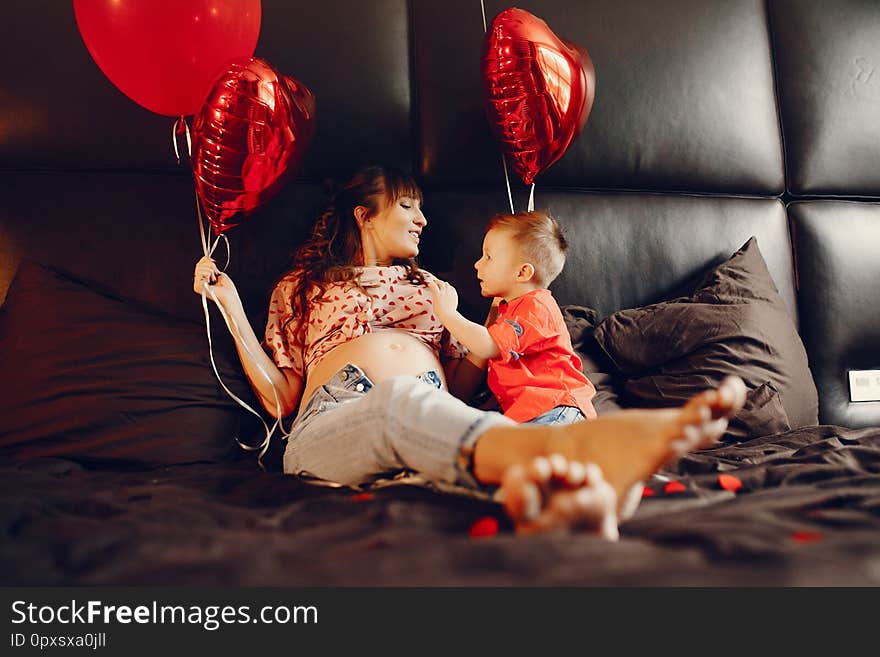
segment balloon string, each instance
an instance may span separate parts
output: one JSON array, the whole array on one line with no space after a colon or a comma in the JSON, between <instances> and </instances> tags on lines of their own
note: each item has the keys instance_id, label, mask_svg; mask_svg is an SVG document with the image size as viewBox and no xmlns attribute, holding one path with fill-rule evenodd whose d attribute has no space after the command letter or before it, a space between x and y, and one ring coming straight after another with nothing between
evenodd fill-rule
<instances>
[{"instance_id":1,"label":"balloon string","mask_svg":"<svg viewBox=\"0 0 880 657\"><path fill-rule=\"evenodd\" d=\"M232 392L221 379L214 359L210 326L210 315L207 303L207 295L210 294L226 323L227 327L234 336L238 336L238 326L234 319L227 314L218 300L213 290L211 290L207 282L203 283L202 302L205 317L210 359L216 377L227 394L241 406L257 417L263 425L266 434L264 439L259 445L253 446L242 443L237 436L236 441L241 448L247 451L253 451L260 450L257 461L259 467L265 471L262 461L263 457L268 449L272 435L280 425L282 434L287 434L282 422L281 405L277 389L269 376L250 351L248 347L243 341L239 342L260 373L271 385L275 402L276 420L270 428L259 413Z\"/></svg>"},{"instance_id":2,"label":"balloon string","mask_svg":"<svg viewBox=\"0 0 880 657\"><path fill-rule=\"evenodd\" d=\"M206 220L202 215L200 202L197 190L194 188L195 201L200 233L200 240L202 247L203 255L208 256L212 255L222 237L226 240L227 252L227 265L228 267L230 256L228 240L225 235L221 235L212 243L209 239L205 226ZM180 155L177 137L180 131L184 132L186 137L187 151L187 156L191 159L192 143L191 132L184 116L180 116L174 123L172 127L172 141L178 165L180 164Z\"/></svg>"},{"instance_id":3,"label":"balloon string","mask_svg":"<svg viewBox=\"0 0 880 657\"><path fill-rule=\"evenodd\" d=\"M179 118L175 120L172 126L172 135L171 133L172 144L178 166L180 165L180 155L178 147L177 138L177 131L180 120Z\"/></svg>"},{"instance_id":4,"label":"balloon string","mask_svg":"<svg viewBox=\"0 0 880 657\"><path fill-rule=\"evenodd\" d=\"M504 153L502 151L501 158L503 167L511 214L515 214L514 206L508 170ZM484 0L480 0L484 33L484 35L487 31L487 24Z\"/></svg>"},{"instance_id":5,"label":"balloon string","mask_svg":"<svg viewBox=\"0 0 880 657\"><path fill-rule=\"evenodd\" d=\"M257 461L260 468L265 471L262 460L268 448L273 434L280 425L282 435L288 435L281 418L280 398L274 383L250 351L245 342L239 342L260 373L269 383L272 388L276 411L276 420L271 428L267 425L262 416L232 392L223 381L220 375L214 358L210 324L210 315L207 304L207 294L211 296L233 336L239 336L237 323L225 311L216 296L207 283L203 283L202 302L205 318L209 350L209 356L215 376L226 393L236 402L259 419L266 433L264 440L258 446L252 446L242 443L236 436L236 441L241 448L247 451L260 450ZM231 257L231 250L227 236L221 232L213 242L208 238L209 230L206 226L207 220L202 214L200 201L197 190L194 189L196 210L203 255L211 257L222 239L226 247L227 259L223 272L228 267ZM188 154L191 158L192 143L189 127L182 115L174 124L172 130L172 140L178 164L181 164L177 141L178 129L182 123L185 130Z\"/></svg>"},{"instance_id":6,"label":"balloon string","mask_svg":"<svg viewBox=\"0 0 880 657\"><path fill-rule=\"evenodd\" d=\"M182 115L172 124L172 142L176 159L178 165L180 165L180 154L178 144L177 136L180 130L180 126L182 125L185 132L187 144L187 155L191 157L191 135L189 127L183 115Z\"/></svg>"},{"instance_id":7,"label":"balloon string","mask_svg":"<svg viewBox=\"0 0 880 657\"><path fill-rule=\"evenodd\" d=\"M199 228L200 240L204 256L209 256L211 252L211 249L209 249L208 240L204 224L204 220L201 213L201 207L197 190L194 188L195 201L197 212L197 217Z\"/></svg>"},{"instance_id":8,"label":"balloon string","mask_svg":"<svg viewBox=\"0 0 880 657\"><path fill-rule=\"evenodd\" d=\"M241 448L247 451L260 450L257 462L261 469L265 470L261 460L268 449L272 435L280 425L282 435L286 436L288 432L285 428L281 419L281 411L279 394L274 383L256 359L243 341L239 342L247 355L255 365L260 373L268 382L272 389L275 402L276 414L276 420L270 429L260 414L243 401L230 390L223 381L216 366L213 354L213 347L210 328L210 315L208 310L206 293L212 297L228 328L234 336L239 336L238 326L234 319L226 313L216 296L207 283L203 283L202 299L209 347L209 356L216 378L226 393L241 406L259 418L266 433L264 440L258 446L250 446L243 443L236 437L236 441ZM222 238L226 246L227 254L227 261L223 271L228 267L230 260L230 251L228 239L222 232L213 243L209 245L198 197L196 193L196 203L203 249L205 256L212 256Z\"/></svg>"},{"instance_id":9,"label":"balloon string","mask_svg":"<svg viewBox=\"0 0 880 657\"><path fill-rule=\"evenodd\" d=\"M534 211L534 201L535 183L533 182L531 186L530 194L527 209L529 212Z\"/></svg>"},{"instance_id":10,"label":"balloon string","mask_svg":"<svg viewBox=\"0 0 880 657\"><path fill-rule=\"evenodd\" d=\"M230 245L228 239L223 232L217 239L211 249L211 255L213 253L221 239L222 239L225 245L227 253L227 260L224 266L221 271L225 272L229 265L231 260Z\"/></svg>"},{"instance_id":11,"label":"balloon string","mask_svg":"<svg viewBox=\"0 0 880 657\"><path fill-rule=\"evenodd\" d=\"M515 214L514 205L512 195L508 170L505 157L502 152L501 158L503 166L508 196L510 207L511 214Z\"/></svg>"}]
</instances>

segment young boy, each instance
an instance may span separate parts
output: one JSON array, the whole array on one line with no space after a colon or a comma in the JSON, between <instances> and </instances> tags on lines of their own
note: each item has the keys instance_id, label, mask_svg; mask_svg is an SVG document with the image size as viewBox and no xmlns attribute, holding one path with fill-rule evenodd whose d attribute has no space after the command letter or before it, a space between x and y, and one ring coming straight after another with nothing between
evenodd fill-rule
<instances>
[{"instance_id":1,"label":"young boy","mask_svg":"<svg viewBox=\"0 0 880 657\"><path fill-rule=\"evenodd\" d=\"M482 256L475 264L483 296L497 298L497 318L490 317L485 327L468 320L457 311L458 295L453 287L441 281L429 282L436 315L453 336L479 358L488 360L488 385L498 400L506 416L519 422L550 424L565 424L597 417L591 402L596 390L583 373L579 357L575 354L559 307L547 288L563 269L567 244L556 221L545 212L522 212L514 215L500 214L491 219L484 238Z\"/></svg>"}]
</instances>

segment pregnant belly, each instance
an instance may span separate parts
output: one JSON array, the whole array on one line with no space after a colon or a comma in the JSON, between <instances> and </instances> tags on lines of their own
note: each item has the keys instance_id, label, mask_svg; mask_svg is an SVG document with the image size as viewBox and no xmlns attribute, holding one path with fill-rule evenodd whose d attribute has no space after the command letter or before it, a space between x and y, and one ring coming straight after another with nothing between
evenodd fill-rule
<instances>
[{"instance_id":1,"label":"pregnant belly","mask_svg":"<svg viewBox=\"0 0 880 657\"><path fill-rule=\"evenodd\" d=\"M324 384L340 369L348 363L356 365L376 384L394 376L407 375L417 375L432 369L437 370L446 385L443 371L439 359L433 350L420 340L405 331L390 329L364 335L335 347L308 372L306 384L300 406L301 410L310 398L315 389Z\"/></svg>"}]
</instances>

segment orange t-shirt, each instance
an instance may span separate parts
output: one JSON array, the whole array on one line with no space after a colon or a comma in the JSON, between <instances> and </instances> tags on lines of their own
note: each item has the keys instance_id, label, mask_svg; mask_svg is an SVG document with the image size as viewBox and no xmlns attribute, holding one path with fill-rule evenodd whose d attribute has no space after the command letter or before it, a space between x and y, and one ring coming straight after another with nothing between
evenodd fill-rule
<instances>
[{"instance_id":1,"label":"orange t-shirt","mask_svg":"<svg viewBox=\"0 0 880 657\"><path fill-rule=\"evenodd\" d=\"M488 361L488 385L500 403L505 415L518 422L528 421L559 405L578 407L587 419L595 419L596 413L591 402L596 390L583 372L580 359L574 352L560 309L548 289L537 289L508 303L503 301L499 304L497 320L487 330L500 351L499 356Z\"/></svg>"}]
</instances>

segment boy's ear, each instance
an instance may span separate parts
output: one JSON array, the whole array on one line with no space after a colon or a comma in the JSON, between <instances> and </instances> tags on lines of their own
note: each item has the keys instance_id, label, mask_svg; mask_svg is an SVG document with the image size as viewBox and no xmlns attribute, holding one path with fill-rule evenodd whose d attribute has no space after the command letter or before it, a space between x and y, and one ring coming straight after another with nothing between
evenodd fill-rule
<instances>
[{"instance_id":1,"label":"boy's ear","mask_svg":"<svg viewBox=\"0 0 880 657\"><path fill-rule=\"evenodd\" d=\"M521 265L519 270L518 270L516 278L518 282L527 282L531 281L535 274L535 270L534 266L530 263L526 262Z\"/></svg>"}]
</instances>

